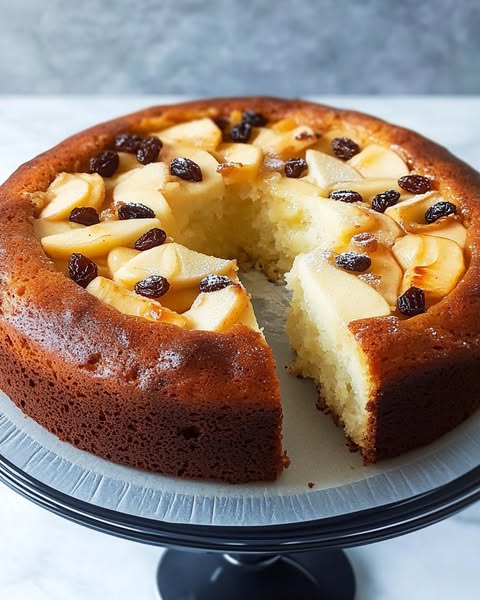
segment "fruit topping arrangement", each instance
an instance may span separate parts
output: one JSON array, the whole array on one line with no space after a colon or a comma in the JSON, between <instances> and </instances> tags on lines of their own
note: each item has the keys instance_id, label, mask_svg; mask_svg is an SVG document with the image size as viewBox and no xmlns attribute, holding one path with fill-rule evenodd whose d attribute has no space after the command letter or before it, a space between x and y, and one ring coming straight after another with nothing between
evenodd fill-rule
<instances>
[{"instance_id":1,"label":"fruit topping arrangement","mask_svg":"<svg viewBox=\"0 0 480 600\"><path fill-rule=\"evenodd\" d=\"M394 314L403 319L420 314L452 291L465 272L466 230L454 200L442 197L431 178L411 171L404 159L394 149L375 143L361 144L337 132L319 132L292 117L270 124L265 116L251 111L234 112L228 117L204 117L151 131L146 136L125 132L114 139L111 147L90 159L89 173L60 173L40 197L34 228L44 250L59 269L89 293L123 313L187 328L222 332L239 323L258 330L249 295L238 279L236 261L200 253L177 242L188 223L191 206L207 214L212 200L229 203L232 196L240 193L253 212L264 211L273 227L283 232L282 248L291 264L298 254L312 254L302 267L302 276L323 285L338 285L344 290L352 289L368 298L363 315Z\"/></svg>"}]
</instances>

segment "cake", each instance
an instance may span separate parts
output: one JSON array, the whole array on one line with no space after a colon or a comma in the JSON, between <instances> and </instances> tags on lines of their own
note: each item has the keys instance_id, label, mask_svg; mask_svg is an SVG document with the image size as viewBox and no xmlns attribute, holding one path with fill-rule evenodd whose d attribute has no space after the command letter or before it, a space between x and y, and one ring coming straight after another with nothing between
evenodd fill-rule
<instances>
[{"instance_id":1,"label":"cake","mask_svg":"<svg viewBox=\"0 0 480 600\"><path fill-rule=\"evenodd\" d=\"M72 137L19 168L0 189L0 387L21 410L64 441L111 461L170 475L238 483L275 480L289 463L282 445L282 412L274 359L253 310L249 294L239 279L238 269L260 269L273 281L285 281L291 295L286 331L296 356L292 374L313 379L318 387L318 406L330 413L368 465L432 441L465 420L480 405L480 286L479 281L480 175L439 146L417 134L366 115L301 101L266 98L236 98L207 100L155 107L99 125Z\"/></svg>"}]
</instances>

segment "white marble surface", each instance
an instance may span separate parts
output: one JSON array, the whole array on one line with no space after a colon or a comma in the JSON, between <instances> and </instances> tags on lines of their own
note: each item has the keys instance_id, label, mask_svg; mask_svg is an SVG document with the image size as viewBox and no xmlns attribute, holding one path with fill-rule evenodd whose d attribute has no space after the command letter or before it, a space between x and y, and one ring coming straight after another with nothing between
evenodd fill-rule
<instances>
[{"instance_id":1,"label":"white marble surface","mask_svg":"<svg viewBox=\"0 0 480 600\"><path fill-rule=\"evenodd\" d=\"M0 484L0 598L12 600L104 600L125 600L135 597L148 600L156 598L153 576L161 550L110 537L70 523L35 506ZM470 600L478 597L480 582L478 567L478 550L480 543L480 504L448 520L404 537L348 551L356 572L358 585L357 600L449 599ZM79 129L104 119L160 101L161 97L112 98L64 97L30 98L0 96L0 180L4 179L20 163ZM414 129L442 143L475 167L480 168L480 98L329 98L321 98L329 103L365 110Z\"/></svg>"}]
</instances>

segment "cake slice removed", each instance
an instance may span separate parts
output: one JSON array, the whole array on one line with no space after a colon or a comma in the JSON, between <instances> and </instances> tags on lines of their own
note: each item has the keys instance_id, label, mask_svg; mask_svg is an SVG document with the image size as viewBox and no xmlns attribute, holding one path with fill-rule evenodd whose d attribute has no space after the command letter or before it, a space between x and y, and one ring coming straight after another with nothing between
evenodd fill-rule
<instances>
[{"instance_id":1,"label":"cake slice removed","mask_svg":"<svg viewBox=\"0 0 480 600\"><path fill-rule=\"evenodd\" d=\"M368 422L367 403L371 395L371 380L366 358L360 346L348 328L350 322L363 318L390 315L390 306L380 293L360 278L335 266L332 254L318 249L306 254L300 255L295 259L292 271L286 275L288 287L293 293L287 321L287 332L292 347L297 355L293 368L295 374L312 378L318 387L321 406L332 412L336 420L344 426L347 436L361 448L366 441Z\"/></svg>"}]
</instances>

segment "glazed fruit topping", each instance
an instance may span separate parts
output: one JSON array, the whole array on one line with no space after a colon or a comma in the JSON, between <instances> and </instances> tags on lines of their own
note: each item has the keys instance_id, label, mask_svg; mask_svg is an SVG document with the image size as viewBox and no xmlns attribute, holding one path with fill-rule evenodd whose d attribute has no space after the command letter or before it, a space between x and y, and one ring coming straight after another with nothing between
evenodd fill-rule
<instances>
[{"instance_id":1,"label":"glazed fruit topping","mask_svg":"<svg viewBox=\"0 0 480 600\"><path fill-rule=\"evenodd\" d=\"M337 266L349 271L356 272L363 272L369 269L371 265L371 260L369 256L364 254L361 254L351 251L345 252L335 257L335 262Z\"/></svg>"},{"instance_id":2,"label":"glazed fruit topping","mask_svg":"<svg viewBox=\"0 0 480 600\"><path fill-rule=\"evenodd\" d=\"M222 275L211 274L201 280L199 286L200 292L212 292L220 290L225 288L231 285L233 285L233 281L229 277Z\"/></svg>"},{"instance_id":3,"label":"glazed fruit topping","mask_svg":"<svg viewBox=\"0 0 480 600\"><path fill-rule=\"evenodd\" d=\"M78 207L73 209L70 213L69 217L69 221L72 222L87 226L98 224L100 221L98 213L96 209L92 207Z\"/></svg>"},{"instance_id":4,"label":"glazed fruit topping","mask_svg":"<svg viewBox=\"0 0 480 600\"><path fill-rule=\"evenodd\" d=\"M333 151L336 157L343 160L348 160L360 152L360 148L358 144L349 138L347 137L339 137L333 139L331 143Z\"/></svg>"},{"instance_id":5,"label":"glazed fruit topping","mask_svg":"<svg viewBox=\"0 0 480 600\"><path fill-rule=\"evenodd\" d=\"M435 204L428 209L425 214L425 219L426 223L430 224L435 222L439 219L446 216L453 215L457 214L457 208L452 202L442 201Z\"/></svg>"},{"instance_id":6,"label":"glazed fruit topping","mask_svg":"<svg viewBox=\"0 0 480 600\"><path fill-rule=\"evenodd\" d=\"M90 164L89 173L97 173L101 176L106 178L111 177L115 174L119 166L119 157L117 151L105 150L90 160Z\"/></svg>"},{"instance_id":7,"label":"glazed fruit topping","mask_svg":"<svg viewBox=\"0 0 480 600\"><path fill-rule=\"evenodd\" d=\"M141 164L146 165L156 161L158 158L161 149L163 145L160 139L156 137L152 136L146 138L142 140L136 152L137 159Z\"/></svg>"},{"instance_id":8,"label":"glazed fruit topping","mask_svg":"<svg viewBox=\"0 0 480 600\"><path fill-rule=\"evenodd\" d=\"M242 122L247 123L255 127L261 127L265 126L268 122L267 118L263 115L250 110L247 110L243 112L242 118Z\"/></svg>"},{"instance_id":9,"label":"glazed fruit topping","mask_svg":"<svg viewBox=\"0 0 480 600\"><path fill-rule=\"evenodd\" d=\"M242 143L247 143L251 137L252 131L252 124L245 121L243 121L238 124L232 128L230 135L232 141Z\"/></svg>"},{"instance_id":10,"label":"glazed fruit topping","mask_svg":"<svg viewBox=\"0 0 480 600\"><path fill-rule=\"evenodd\" d=\"M144 251L161 245L165 242L167 238L167 234L163 229L157 228L153 228L142 235L135 243L135 249L140 251Z\"/></svg>"},{"instance_id":11,"label":"glazed fruit topping","mask_svg":"<svg viewBox=\"0 0 480 600\"><path fill-rule=\"evenodd\" d=\"M176 176L184 180L194 182L201 182L203 179L202 172L200 166L189 158L181 157L176 157L171 160L170 165L170 174Z\"/></svg>"},{"instance_id":12,"label":"glazed fruit topping","mask_svg":"<svg viewBox=\"0 0 480 600\"><path fill-rule=\"evenodd\" d=\"M362 202L363 200L361 194L355 191L351 190L337 190L333 191L329 194L329 198L337 201L341 201L347 203Z\"/></svg>"},{"instance_id":13,"label":"glazed fruit topping","mask_svg":"<svg viewBox=\"0 0 480 600\"><path fill-rule=\"evenodd\" d=\"M152 218L156 217L154 211L150 208L140 203L129 203L120 206L118 210L118 216L120 220L137 219Z\"/></svg>"},{"instance_id":14,"label":"glazed fruit topping","mask_svg":"<svg viewBox=\"0 0 480 600\"><path fill-rule=\"evenodd\" d=\"M426 193L432 189L432 184L431 179L423 176L417 175L408 175L401 177L398 181L398 185L404 190L411 193L416 194L422 194Z\"/></svg>"},{"instance_id":15,"label":"glazed fruit topping","mask_svg":"<svg viewBox=\"0 0 480 600\"><path fill-rule=\"evenodd\" d=\"M286 177L292 178L296 178L300 177L307 168L307 164L304 158L298 157L294 157L296 158L291 158L286 161L285 165L285 169L284 169Z\"/></svg>"},{"instance_id":16,"label":"glazed fruit topping","mask_svg":"<svg viewBox=\"0 0 480 600\"><path fill-rule=\"evenodd\" d=\"M115 150L128 153L135 154L139 148L142 142L142 138L136 134L121 134L115 137L114 146Z\"/></svg>"},{"instance_id":17,"label":"glazed fruit topping","mask_svg":"<svg viewBox=\"0 0 480 600\"><path fill-rule=\"evenodd\" d=\"M160 275L153 275L136 283L133 290L140 295L152 299L159 298L168 292L170 285L166 278Z\"/></svg>"},{"instance_id":18,"label":"glazed fruit topping","mask_svg":"<svg viewBox=\"0 0 480 600\"><path fill-rule=\"evenodd\" d=\"M407 316L414 316L425 312L425 294L422 289L415 287L411 287L397 299L397 304L398 310L403 314Z\"/></svg>"},{"instance_id":19,"label":"glazed fruit topping","mask_svg":"<svg viewBox=\"0 0 480 600\"><path fill-rule=\"evenodd\" d=\"M98 269L96 264L91 260L82 254L80 253L74 253L69 257L68 268L69 276L73 281L82 287L86 288L92 280L93 281L98 275Z\"/></svg>"},{"instance_id":20,"label":"glazed fruit topping","mask_svg":"<svg viewBox=\"0 0 480 600\"><path fill-rule=\"evenodd\" d=\"M391 206L395 205L398 201L400 197L400 193L395 190L388 190L388 191L378 194L372 199L371 208L376 211L382 213Z\"/></svg>"}]
</instances>

